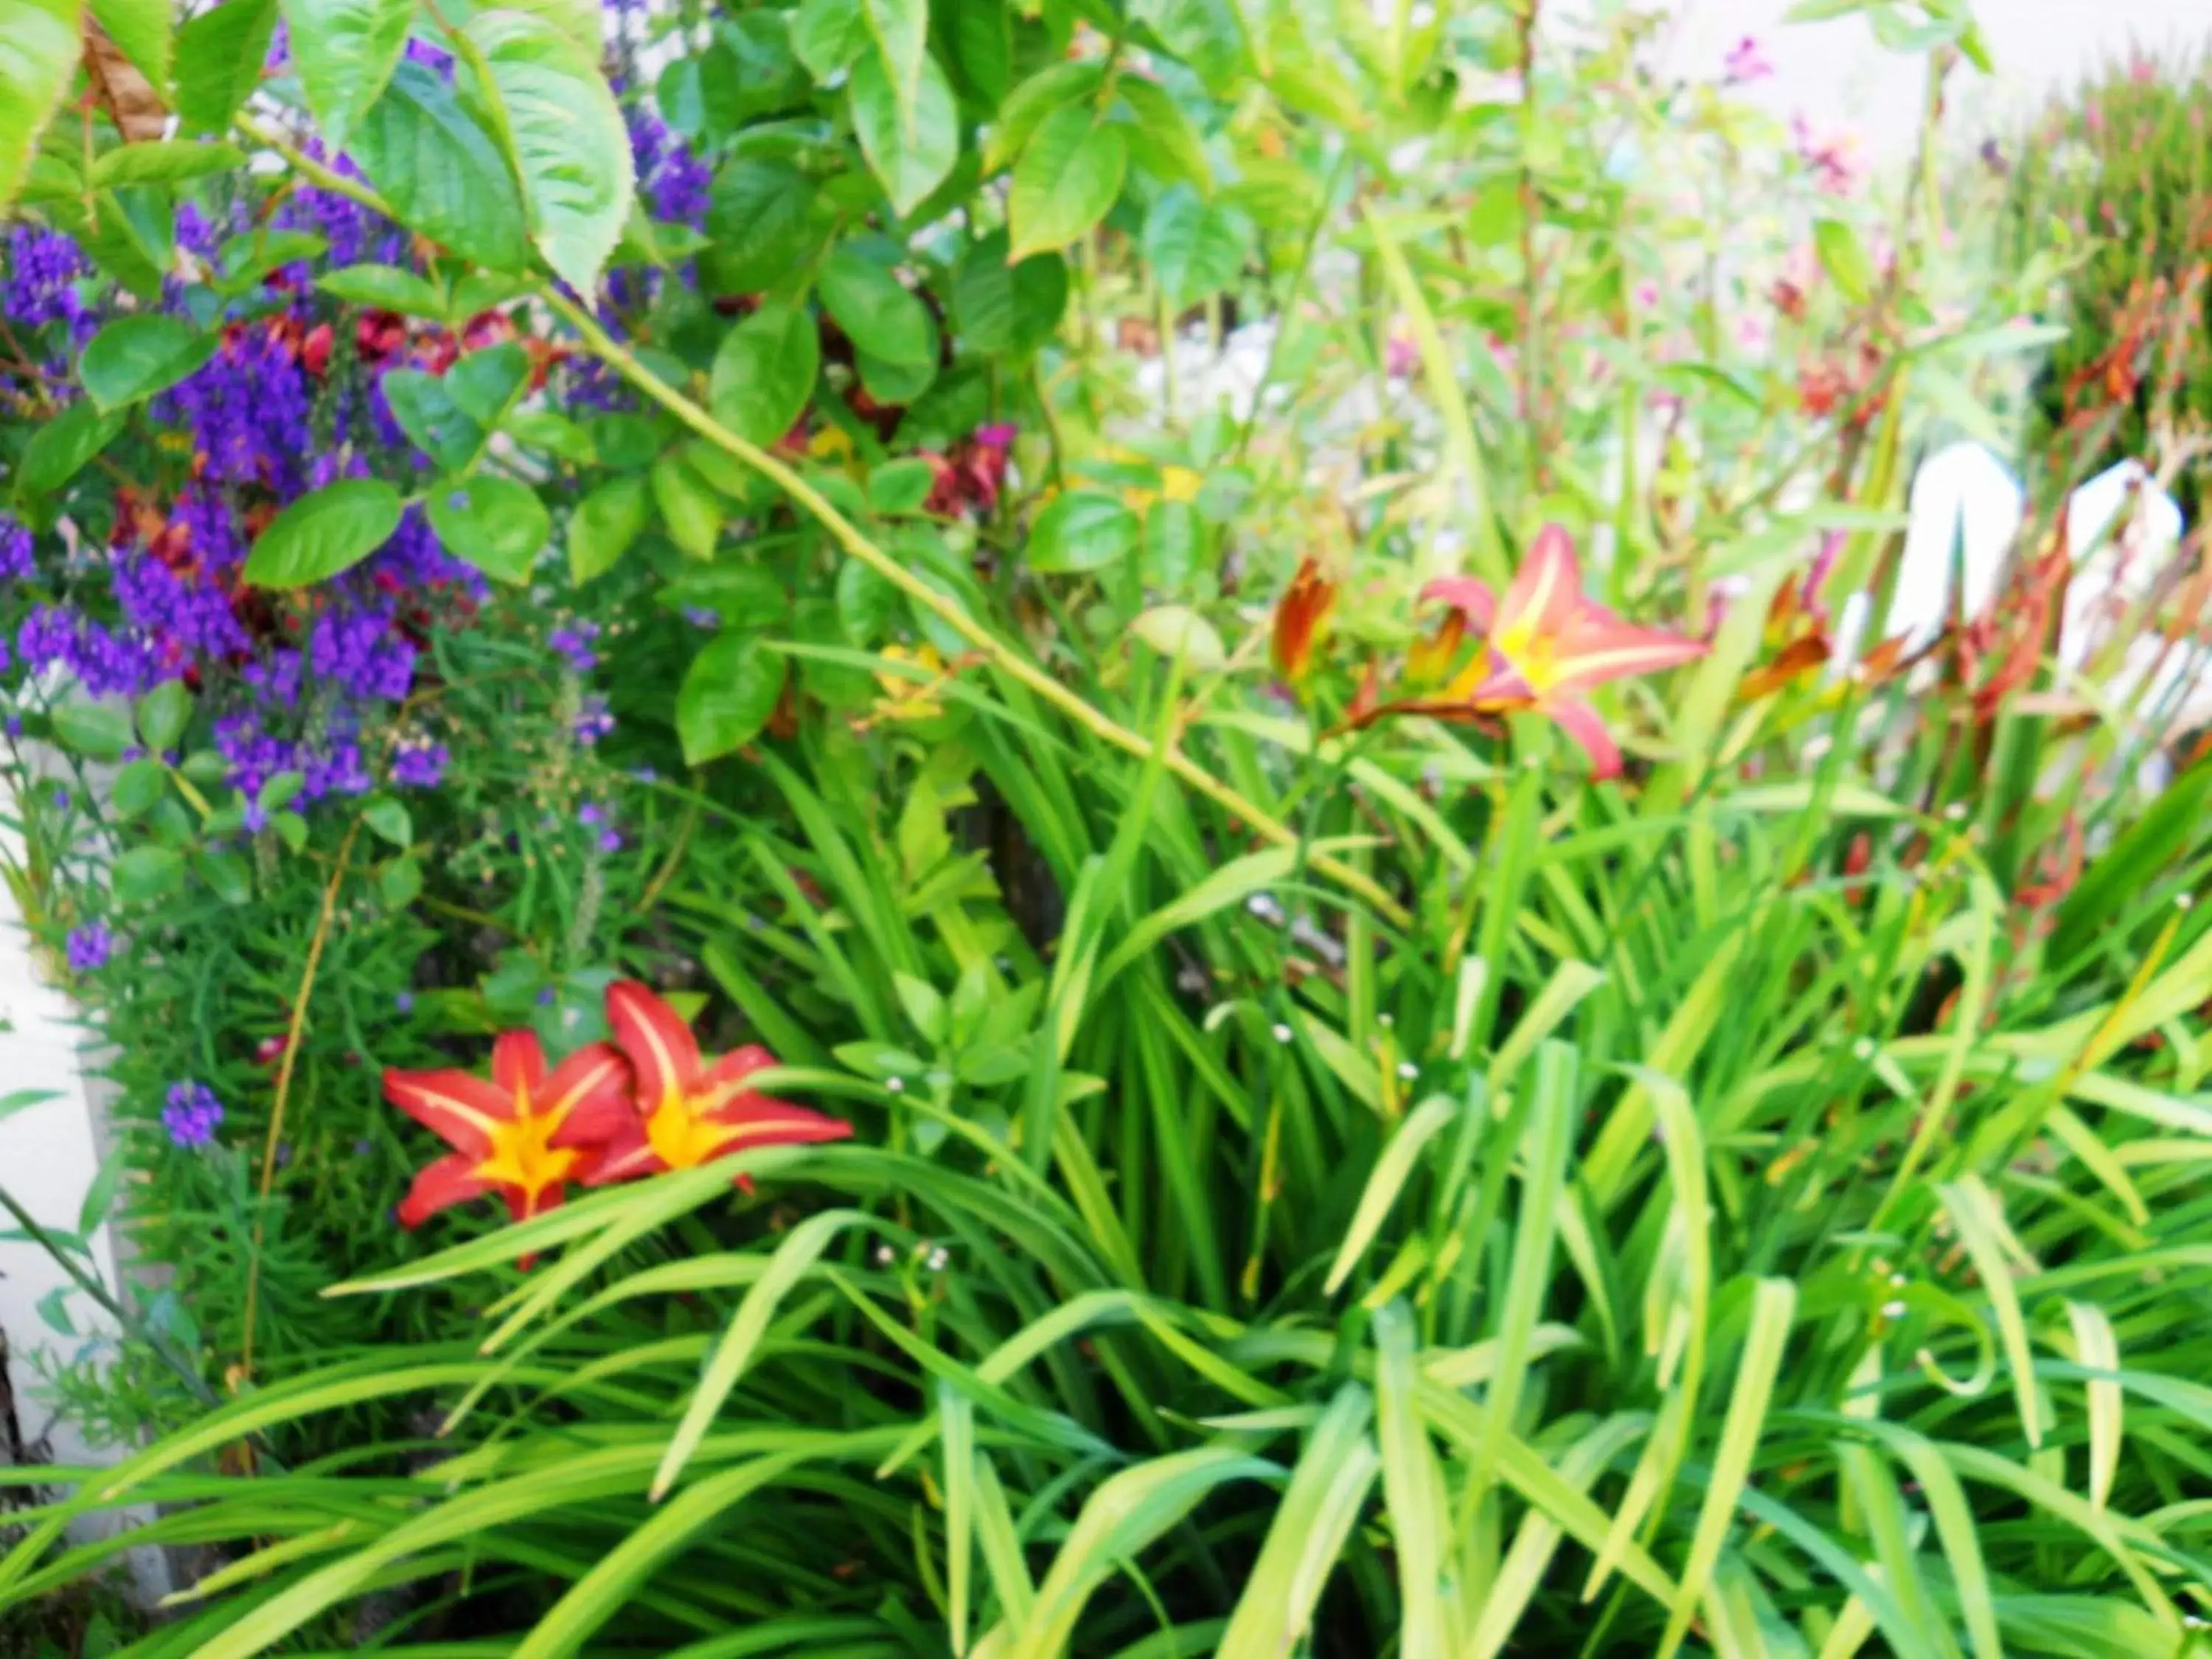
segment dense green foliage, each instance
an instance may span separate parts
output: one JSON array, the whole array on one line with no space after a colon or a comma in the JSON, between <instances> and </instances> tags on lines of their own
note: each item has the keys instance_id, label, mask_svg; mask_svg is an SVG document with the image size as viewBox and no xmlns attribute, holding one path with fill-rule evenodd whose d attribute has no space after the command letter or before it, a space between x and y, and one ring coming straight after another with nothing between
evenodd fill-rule
<instances>
[{"instance_id":1,"label":"dense green foliage","mask_svg":"<svg viewBox=\"0 0 2212 1659\"><path fill-rule=\"evenodd\" d=\"M0 1616L105 1574L131 1541L179 1546L195 1583L132 1654L1261 1656L2172 1654L2212 1597L2202 1501L2212 934L2203 761L2148 794L2132 699L2070 699L2046 657L2049 576L1910 659L1883 635L1912 451L1988 414L1988 372L2047 337L1942 266L1933 154L1894 199L1863 192L1840 140L1783 137L1711 81L1663 85L1644 65L1652 18L1607 4L1555 40L1529 9L890 0L664 13L289 0L285 44L251 103L214 31L260 46L275 7L233 0L183 26L94 6L114 43L211 143L177 149L131 132L129 100L24 52L0 124L27 222L90 258L44 320L1 444L29 550L9 589L21 731L88 763L58 801L36 750L18 757L19 890L104 1026L137 1129L99 1200L190 1285L189 1304L94 1285L129 1328L63 1384L95 1426L160 1430L112 1470L54 1473L0 1565ZM637 1093L596 1141L490 1157L464 1113L374 1103L528 1092L435 1079L527 1026L557 1056L615 1036ZM848 1140L728 1148L623 1020L644 983L711 1055L765 1045L743 1086L842 1119ZM226 381L260 340L327 423L224 482ZM1929 58L1930 108L1979 44L1960 5L1820 4ZM448 1148L486 1192L405 1243L384 1210ZM148 556L250 635L203 653L144 601ZM371 684L320 629L337 615L410 653ZM150 1500L162 1513L128 1539L72 1541L73 1519ZM237 527L224 564L162 539L187 511ZM626 1144L651 1177L585 1190ZM1875 597L1855 659L1837 612ZM83 131L38 128L75 86Z\"/></svg>"}]
</instances>

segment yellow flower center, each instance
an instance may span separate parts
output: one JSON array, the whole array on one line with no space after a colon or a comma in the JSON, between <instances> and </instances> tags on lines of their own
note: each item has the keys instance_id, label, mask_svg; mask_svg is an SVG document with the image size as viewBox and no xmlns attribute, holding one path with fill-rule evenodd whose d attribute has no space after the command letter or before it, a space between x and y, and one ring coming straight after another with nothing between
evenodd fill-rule
<instances>
[{"instance_id":1,"label":"yellow flower center","mask_svg":"<svg viewBox=\"0 0 2212 1659\"><path fill-rule=\"evenodd\" d=\"M553 1147L549 1143L562 1125L556 1117L533 1114L526 1086L517 1090L515 1118L489 1126L489 1152L476 1169L477 1177L489 1182L522 1188L533 1208L538 1194L568 1177L580 1158L575 1150Z\"/></svg>"},{"instance_id":2,"label":"yellow flower center","mask_svg":"<svg viewBox=\"0 0 2212 1659\"><path fill-rule=\"evenodd\" d=\"M664 1164L672 1170L692 1168L711 1160L726 1137L728 1128L697 1116L691 1099L673 1089L665 1094L646 1123L647 1139Z\"/></svg>"},{"instance_id":3,"label":"yellow flower center","mask_svg":"<svg viewBox=\"0 0 2212 1659\"><path fill-rule=\"evenodd\" d=\"M1558 653L1555 641L1540 635L1529 623L1522 622L1500 632L1492 641L1496 649L1518 672L1534 696L1540 698L1547 694L1558 677Z\"/></svg>"}]
</instances>

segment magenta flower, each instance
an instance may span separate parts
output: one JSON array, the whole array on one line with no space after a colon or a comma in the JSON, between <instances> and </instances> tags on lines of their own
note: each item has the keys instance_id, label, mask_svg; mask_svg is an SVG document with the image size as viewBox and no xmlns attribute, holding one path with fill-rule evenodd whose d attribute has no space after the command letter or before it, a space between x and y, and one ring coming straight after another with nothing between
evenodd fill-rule
<instances>
[{"instance_id":1,"label":"magenta flower","mask_svg":"<svg viewBox=\"0 0 2212 1659\"><path fill-rule=\"evenodd\" d=\"M1745 34L1726 55L1723 66L1727 82L1735 85L1748 85L1771 76L1776 73L1774 65L1765 54L1762 45L1755 36Z\"/></svg>"}]
</instances>

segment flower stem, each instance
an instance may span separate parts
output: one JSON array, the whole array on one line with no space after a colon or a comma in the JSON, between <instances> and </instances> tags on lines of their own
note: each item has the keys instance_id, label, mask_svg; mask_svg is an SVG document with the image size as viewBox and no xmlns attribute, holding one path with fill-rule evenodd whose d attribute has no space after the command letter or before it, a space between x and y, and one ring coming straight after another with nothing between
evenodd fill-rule
<instances>
[{"instance_id":1,"label":"flower stem","mask_svg":"<svg viewBox=\"0 0 2212 1659\"><path fill-rule=\"evenodd\" d=\"M578 332L592 352L707 441L769 479L817 520L847 555L863 562L950 626L999 669L1104 741L1143 761L1152 758L1155 745L1142 735L1121 725L1034 664L876 544L794 470L774 454L731 432L691 398L653 374L583 307L548 283L537 289L537 297ZM1178 780L1278 846L1297 847L1296 832L1172 745L1164 763ZM241 116L239 129L316 184L395 220L390 208L373 191L312 159L281 131L264 122ZM1370 875L1335 856L1315 853L1311 867L1362 898L1395 926L1407 926L1411 914Z\"/></svg>"}]
</instances>

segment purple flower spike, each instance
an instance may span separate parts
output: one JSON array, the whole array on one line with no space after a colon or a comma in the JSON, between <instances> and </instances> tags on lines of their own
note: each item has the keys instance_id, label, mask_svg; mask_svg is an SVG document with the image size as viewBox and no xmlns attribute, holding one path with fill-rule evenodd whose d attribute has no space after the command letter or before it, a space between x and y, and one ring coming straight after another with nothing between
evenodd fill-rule
<instances>
[{"instance_id":1,"label":"purple flower spike","mask_svg":"<svg viewBox=\"0 0 2212 1659\"><path fill-rule=\"evenodd\" d=\"M225 1115L223 1105L210 1087L195 1080L175 1083L168 1091L161 1120L173 1146L182 1150L195 1150L210 1145Z\"/></svg>"}]
</instances>

